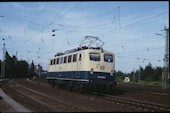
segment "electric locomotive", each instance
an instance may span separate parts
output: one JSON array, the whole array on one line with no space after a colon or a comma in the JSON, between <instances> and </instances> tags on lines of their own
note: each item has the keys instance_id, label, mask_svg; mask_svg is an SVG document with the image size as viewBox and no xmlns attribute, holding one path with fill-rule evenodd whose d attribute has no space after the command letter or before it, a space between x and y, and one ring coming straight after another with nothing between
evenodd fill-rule
<instances>
[{"instance_id":1,"label":"electric locomotive","mask_svg":"<svg viewBox=\"0 0 170 113\"><path fill-rule=\"evenodd\" d=\"M89 89L100 88L109 89L114 87L116 83L115 80L115 74L114 76L115 68L115 57L113 53L105 50L101 47L104 43L100 46L96 47L89 46L93 43L97 41L101 41L98 37L88 36L87 35L78 48L66 51L67 52L56 54L54 58L49 61L48 71L46 79L51 85L61 86L61 85L67 88L76 88L80 89L85 88ZM94 39L92 40L94 41L90 40L90 44L87 46L82 46L85 40L89 40L87 39Z\"/></svg>"}]
</instances>

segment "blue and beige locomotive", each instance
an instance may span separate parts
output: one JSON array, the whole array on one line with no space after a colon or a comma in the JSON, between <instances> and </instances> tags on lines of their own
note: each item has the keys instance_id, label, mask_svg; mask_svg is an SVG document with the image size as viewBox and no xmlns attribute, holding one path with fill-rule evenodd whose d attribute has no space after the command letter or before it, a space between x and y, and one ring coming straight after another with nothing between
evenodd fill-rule
<instances>
[{"instance_id":1,"label":"blue and beige locomotive","mask_svg":"<svg viewBox=\"0 0 170 113\"><path fill-rule=\"evenodd\" d=\"M49 84L59 86L63 86L67 88L76 88L80 89L82 88L89 89L102 88L109 89L114 87L115 83L115 74L114 76L115 68L115 57L113 53L105 50L100 46L100 47L80 46L80 47L61 53L56 54L54 58L49 60L48 73L46 79L48 80ZM98 37L86 36L85 39L92 38L98 39L99 41Z\"/></svg>"}]
</instances>

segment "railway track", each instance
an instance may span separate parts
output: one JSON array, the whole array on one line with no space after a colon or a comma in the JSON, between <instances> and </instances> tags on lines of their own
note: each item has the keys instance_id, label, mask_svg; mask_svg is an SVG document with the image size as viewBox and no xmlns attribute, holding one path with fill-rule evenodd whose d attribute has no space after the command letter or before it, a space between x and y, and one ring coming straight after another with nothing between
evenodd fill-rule
<instances>
[{"instance_id":1,"label":"railway track","mask_svg":"<svg viewBox=\"0 0 170 113\"><path fill-rule=\"evenodd\" d=\"M75 92L72 92L72 93L65 90L54 88L53 88L49 85L42 83L41 84L28 79L25 81L26 80L22 81L20 80L15 82L14 86L19 86L23 88L27 88L25 89L38 93L36 92L40 90L32 89L31 87L36 87L39 88L41 87L43 89L48 89L53 90L53 92L59 92L59 93L61 92L62 93L58 95L61 96L63 93L64 91L64 95L67 94L73 98L75 98L75 102L78 98L78 102L75 103L74 101L66 101L69 99L62 99L60 100L64 102L63 103L71 102L71 104L73 103L72 107L74 107L73 110L74 111L78 111L76 110L74 109L77 108L79 109L79 111L95 112L96 111L119 111L119 110L116 109L121 109L120 111L123 111L123 110L128 111L128 109L126 108L123 109L121 108L122 107L113 102L110 102L109 103L105 100L97 99L96 99L94 95L92 95L88 96L88 95ZM53 97L52 94L48 95L49 94L45 92L42 89L41 91L40 91L42 94L43 96L44 94L45 93L45 95L49 96L51 95L53 99ZM103 108L99 106L101 106L108 106ZM29 87L26 86L28 86L30 85L29 84L33 86ZM56 94L57 98L59 98L61 97L58 97ZM47 92L50 91L48 90L47 90ZM55 94L55 93L53 94L54 96ZM107 104L102 104L105 103ZM110 103L112 104L108 104ZM76 107L75 106L76 103ZM87 102L84 102L85 101Z\"/></svg>"},{"instance_id":2,"label":"railway track","mask_svg":"<svg viewBox=\"0 0 170 113\"><path fill-rule=\"evenodd\" d=\"M34 111L38 112L38 111L42 112L43 111L45 112L50 111L54 111L48 108L48 107L43 105L43 104L39 102L35 99L18 91L6 84L4 84L3 83L2 88L7 94L20 103L24 106L28 108L29 108L30 111Z\"/></svg>"},{"instance_id":3,"label":"railway track","mask_svg":"<svg viewBox=\"0 0 170 113\"><path fill-rule=\"evenodd\" d=\"M135 84L121 83L119 83L118 88L126 90L130 90L134 91L134 90L143 92L141 91L148 91L152 93L168 94L169 94L169 90L167 89L162 89L161 87L155 86L150 86Z\"/></svg>"},{"instance_id":4,"label":"railway track","mask_svg":"<svg viewBox=\"0 0 170 113\"><path fill-rule=\"evenodd\" d=\"M45 89L49 89L51 86L45 83L46 82L39 83L36 81L34 81L27 79L25 82L28 82L26 86L23 86L22 83L24 83L24 80L23 81L15 82L13 80L12 85L10 82L10 87L12 87L14 89L18 89L18 92L27 92L24 96L30 95L26 98L34 101L31 101L38 104L42 107L46 109L44 110L40 110L43 111L60 111L58 112L65 111L95 111L95 110L84 107L79 106L81 105L76 105L72 103L70 103L64 100L56 98L53 96L49 96L48 93L43 92L38 90L27 87L27 86L30 82L33 86L31 87L42 87ZM169 110L168 106L160 104L156 104L151 102L147 102L139 100L127 98L124 97L111 95L92 92L92 94L84 94L87 96L89 95L90 98L98 98L98 100L112 102L116 103L118 105L124 106L130 110L135 111L147 111L151 112L156 111L169 111ZM63 106L57 107L55 106L56 104L61 105ZM54 102L50 103L50 101L54 101L54 99L57 103ZM54 89L56 88L52 88L50 89ZM31 98L30 96L31 94ZM27 99L26 101L28 101ZM40 111L39 109L38 111ZM57 91L57 88L56 89Z\"/></svg>"},{"instance_id":5,"label":"railway track","mask_svg":"<svg viewBox=\"0 0 170 113\"><path fill-rule=\"evenodd\" d=\"M130 90L128 85L128 88L123 87L122 89L122 87L118 87L113 90L121 91L119 90L121 90L129 92L132 92L130 91L135 92L142 93L156 95L165 96L169 96L169 92L167 90L161 89L161 92L160 89L156 90L149 90L151 89L147 90L141 89L141 86L136 86L135 88L135 89L130 88ZM40 83L36 81L33 81L29 79L25 79L28 81L33 83L40 84L43 86L51 87L47 82L46 84L43 80L43 83L41 80L41 83ZM136 87L138 87L138 89L136 89Z\"/></svg>"},{"instance_id":6,"label":"railway track","mask_svg":"<svg viewBox=\"0 0 170 113\"><path fill-rule=\"evenodd\" d=\"M149 102L133 99L123 97L110 95L106 94L104 94L93 92L93 94L97 95L98 93L98 97L100 94L100 96L104 96L108 99L109 98L113 98L110 100L114 100L127 105L131 105L132 107L136 107L135 106L139 108L140 109L144 109L154 111L165 111L169 110L169 106L161 104L160 104L153 102ZM165 93L161 92L163 93L158 92L148 91L135 90L135 91L132 92L136 94L139 94L137 93L145 94L149 94L159 96L169 96L169 94ZM31 82L37 83L37 82L29 80ZM125 90L128 91L133 91L131 90ZM42 85L46 85L47 86L46 84L42 84Z\"/></svg>"},{"instance_id":7,"label":"railway track","mask_svg":"<svg viewBox=\"0 0 170 113\"><path fill-rule=\"evenodd\" d=\"M74 105L68 102L60 100L60 99L53 97L50 96L44 93L39 92L35 90L25 87L13 81L12 80L12 85L6 84L3 87L3 88L9 95L12 91L13 95L13 97L19 99L17 100L24 104L23 101L25 102L25 106L29 107L32 111L45 112L64 112L77 111L75 112L89 111L89 110L79 107L81 106ZM18 96L20 97L15 97Z\"/></svg>"},{"instance_id":8,"label":"railway track","mask_svg":"<svg viewBox=\"0 0 170 113\"><path fill-rule=\"evenodd\" d=\"M160 104L153 103L149 102L145 102L143 101L137 100L126 98L116 96L105 94L101 94L96 92L92 92L92 94L99 96L99 98L101 97L111 101L115 101L123 105L127 105L125 106L129 105L127 106L131 107L135 108L134 107L138 109L144 109L144 111L153 111L151 112L158 111L170 111L169 106L164 105Z\"/></svg>"},{"instance_id":9,"label":"railway track","mask_svg":"<svg viewBox=\"0 0 170 113\"><path fill-rule=\"evenodd\" d=\"M126 98L118 96L109 95L107 94L103 94L95 92L93 92L91 93L98 96L102 96L102 98L104 98L108 100L115 101L119 103L130 107L140 109L138 110L151 111L170 111L170 110L169 106L161 104L150 102L143 101L134 99ZM142 93L146 94L146 93L148 94L160 96L170 96L166 93L159 93L155 92L143 91L133 91L133 93L137 92L138 93ZM33 81L32 81L28 80L31 82L38 83ZM44 83L43 85L45 85Z\"/></svg>"}]
</instances>

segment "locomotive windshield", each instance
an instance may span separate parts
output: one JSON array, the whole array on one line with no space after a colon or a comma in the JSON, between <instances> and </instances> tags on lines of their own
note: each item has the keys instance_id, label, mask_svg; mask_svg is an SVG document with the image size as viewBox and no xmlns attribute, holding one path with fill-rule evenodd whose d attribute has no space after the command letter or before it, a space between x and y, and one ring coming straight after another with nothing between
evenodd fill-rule
<instances>
[{"instance_id":1,"label":"locomotive windshield","mask_svg":"<svg viewBox=\"0 0 170 113\"><path fill-rule=\"evenodd\" d=\"M100 54L96 53L90 53L90 60L95 61L100 61Z\"/></svg>"},{"instance_id":2,"label":"locomotive windshield","mask_svg":"<svg viewBox=\"0 0 170 113\"><path fill-rule=\"evenodd\" d=\"M113 62L113 56L111 55L105 54L104 57L104 61L107 62Z\"/></svg>"}]
</instances>

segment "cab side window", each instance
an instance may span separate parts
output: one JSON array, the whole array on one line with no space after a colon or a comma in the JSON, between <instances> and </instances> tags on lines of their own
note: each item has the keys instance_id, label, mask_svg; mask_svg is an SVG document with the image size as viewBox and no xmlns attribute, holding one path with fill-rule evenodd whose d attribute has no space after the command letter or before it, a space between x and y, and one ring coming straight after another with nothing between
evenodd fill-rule
<instances>
[{"instance_id":1,"label":"cab side window","mask_svg":"<svg viewBox=\"0 0 170 113\"><path fill-rule=\"evenodd\" d=\"M56 64L59 64L59 58L57 58L57 60Z\"/></svg>"},{"instance_id":2,"label":"cab side window","mask_svg":"<svg viewBox=\"0 0 170 113\"><path fill-rule=\"evenodd\" d=\"M113 55L105 54L104 57L104 61L107 62L113 62Z\"/></svg>"},{"instance_id":3,"label":"cab side window","mask_svg":"<svg viewBox=\"0 0 170 113\"><path fill-rule=\"evenodd\" d=\"M63 64L63 57L61 57L59 61L60 61L60 64Z\"/></svg>"},{"instance_id":4,"label":"cab side window","mask_svg":"<svg viewBox=\"0 0 170 113\"><path fill-rule=\"evenodd\" d=\"M82 55L80 53L79 55L79 61L83 60L82 59Z\"/></svg>"},{"instance_id":5,"label":"cab side window","mask_svg":"<svg viewBox=\"0 0 170 113\"><path fill-rule=\"evenodd\" d=\"M76 62L77 58L77 54L74 54L73 57L73 62Z\"/></svg>"},{"instance_id":6,"label":"cab side window","mask_svg":"<svg viewBox=\"0 0 170 113\"><path fill-rule=\"evenodd\" d=\"M53 65L57 64L56 63L56 59L53 60Z\"/></svg>"},{"instance_id":7,"label":"cab side window","mask_svg":"<svg viewBox=\"0 0 170 113\"><path fill-rule=\"evenodd\" d=\"M52 65L53 60L50 60L50 65Z\"/></svg>"},{"instance_id":8,"label":"cab side window","mask_svg":"<svg viewBox=\"0 0 170 113\"><path fill-rule=\"evenodd\" d=\"M68 63L70 63L72 59L72 55L68 56Z\"/></svg>"},{"instance_id":9,"label":"cab side window","mask_svg":"<svg viewBox=\"0 0 170 113\"><path fill-rule=\"evenodd\" d=\"M90 53L90 60L93 61L100 61L100 54L98 53Z\"/></svg>"},{"instance_id":10,"label":"cab side window","mask_svg":"<svg viewBox=\"0 0 170 113\"><path fill-rule=\"evenodd\" d=\"M67 63L67 56L65 56L64 59L64 63Z\"/></svg>"}]
</instances>

